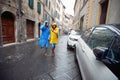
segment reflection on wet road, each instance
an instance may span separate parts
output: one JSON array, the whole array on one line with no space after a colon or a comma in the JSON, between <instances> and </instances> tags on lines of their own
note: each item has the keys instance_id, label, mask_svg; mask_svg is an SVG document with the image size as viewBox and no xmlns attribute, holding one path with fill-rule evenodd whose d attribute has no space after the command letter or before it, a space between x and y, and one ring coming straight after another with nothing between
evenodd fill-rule
<instances>
[{"instance_id":1,"label":"reflection on wet road","mask_svg":"<svg viewBox=\"0 0 120 80\"><path fill-rule=\"evenodd\" d=\"M30 42L21 44L8 47L2 48L0 48L0 55L1 53L0 60L0 80L80 80L80 73L77 65L74 60L74 51L72 50L67 50L66 44L67 38L67 36L60 36L59 39L59 43L56 47L55 52L55 57L51 57L51 51L49 48L48 52L48 56L45 56L43 55L44 49L42 49L37 45L37 41Z\"/></svg>"}]
</instances>

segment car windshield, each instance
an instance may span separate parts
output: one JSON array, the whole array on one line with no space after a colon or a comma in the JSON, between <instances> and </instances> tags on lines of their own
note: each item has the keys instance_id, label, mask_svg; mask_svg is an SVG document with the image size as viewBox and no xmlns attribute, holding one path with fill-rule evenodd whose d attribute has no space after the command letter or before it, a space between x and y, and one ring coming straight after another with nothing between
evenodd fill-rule
<instances>
[{"instance_id":1,"label":"car windshield","mask_svg":"<svg viewBox=\"0 0 120 80\"><path fill-rule=\"evenodd\" d=\"M80 31L76 31L72 30L70 34L73 35L80 35Z\"/></svg>"}]
</instances>

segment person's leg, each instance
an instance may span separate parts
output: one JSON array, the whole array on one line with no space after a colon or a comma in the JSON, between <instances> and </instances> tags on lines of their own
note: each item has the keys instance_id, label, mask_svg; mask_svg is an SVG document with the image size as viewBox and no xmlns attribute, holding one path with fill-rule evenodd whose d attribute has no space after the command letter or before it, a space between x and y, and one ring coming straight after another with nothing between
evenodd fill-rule
<instances>
[{"instance_id":1,"label":"person's leg","mask_svg":"<svg viewBox=\"0 0 120 80\"><path fill-rule=\"evenodd\" d=\"M45 49L45 54L47 57L48 53L49 42L46 42Z\"/></svg>"},{"instance_id":2,"label":"person's leg","mask_svg":"<svg viewBox=\"0 0 120 80\"><path fill-rule=\"evenodd\" d=\"M45 51L44 55L47 56L47 47L45 47Z\"/></svg>"},{"instance_id":3,"label":"person's leg","mask_svg":"<svg viewBox=\"0 0 120 80\"><path fill-rule=\"evenodd\" d=\"M43 55L47 54L46 53L46 41L44 39L40 39L42 40L39 40L39 45L41 49Z\"/></svg>"},{"instance_id":4,"label":"person's leg","mask_svg":"<svg viewBox=\"0 0 120 80\"><path fill-rule=\"evenodd\" d=\"M52 47L52 56L56 55L55 54L54 49L55 51L55 44L53 42Z\"/></svg>"}]
</instances>

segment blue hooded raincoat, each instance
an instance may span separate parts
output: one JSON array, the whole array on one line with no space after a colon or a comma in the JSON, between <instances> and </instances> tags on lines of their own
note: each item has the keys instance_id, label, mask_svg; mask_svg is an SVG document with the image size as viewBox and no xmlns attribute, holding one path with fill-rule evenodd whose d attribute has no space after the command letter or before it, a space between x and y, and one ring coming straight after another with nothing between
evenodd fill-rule
<instances>
[{"instance_id":1,"label":"blue hooded raincoat","mask_svg":"<svg viewBox=\"0 0 120 80\"><path fill-rule=\"evenodd\" d=\"M46 25L41 25L40 30L41 28L42 33L40 37L39 42L38 44L42 47L44 47L48 48L49 44L50 31L50 28L45 26Z\"/></svg>"}]
</instances>

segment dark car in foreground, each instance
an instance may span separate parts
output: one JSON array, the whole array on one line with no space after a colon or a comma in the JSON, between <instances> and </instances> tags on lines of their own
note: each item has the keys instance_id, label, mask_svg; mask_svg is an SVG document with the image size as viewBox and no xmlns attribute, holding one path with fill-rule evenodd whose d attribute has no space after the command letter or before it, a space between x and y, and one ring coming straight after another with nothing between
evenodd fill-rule
<instances>
[{"instance_id":1,"label":"dark car in foreground","mask_svg":"<svg viewBox=\"0 0 120 80\"><path fill-rule=\"evenodd\" d=\"M78 40L78 42L76 44L76 58L78 62L78 66L79 65L82 77L83 80L116 80L120 79L120 25L114 25L110 24L112 25L101 25L93 27L90 29L84 32Z\"/></svg>"}]
</instances>

